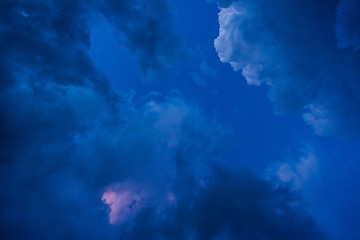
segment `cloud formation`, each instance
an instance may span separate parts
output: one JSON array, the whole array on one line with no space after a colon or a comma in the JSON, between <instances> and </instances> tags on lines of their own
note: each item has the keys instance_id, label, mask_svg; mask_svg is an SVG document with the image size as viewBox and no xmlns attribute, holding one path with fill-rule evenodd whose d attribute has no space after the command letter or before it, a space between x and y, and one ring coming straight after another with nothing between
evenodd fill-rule
<instances>
[{"instance_id":1,"label":"cloud formation","mask_svg":"<svg viewBox=\"0 0 360 240\"><path fill-rule=\"evenodd\" d=\"M275 112L281 114L292 114L302 112L306 122L313 127L316 134L324 136L334 136L355 139L359 137L360 131L358 124L360 120L360 103L358 94L360 74L358 66L360 62L358 31L358 1L344 0L338 5L336 1L317 2L311 1L279 1L271 4L264 0L255 1L236 1L217 1L220 7L219 20L220 26L219 35L215 41L215 47L221 61L230 63L235 71L241 71L248 84L256 85L265 84L270 86L269 97L274 104Z\"/></svg>"},{"instance_id":2,"label":"cloud formation","mask_svg":"<svg viewBox=\"0 0 360 240\"><path fill-rule=\"evenodd\" d=\"M173 57L174 37L171 22L158 17L156 10L168 16L168 8L165 1L107 1L103 2L67 1L13 1L5 0L0 2L0 48L2 52L0 59L0 158L0 213L1 239L159 239L227 239L243 237L251 239L323 239L323 234L306 212L306 208L297 194L285 187L280 188L247 173L236 174L224 169L217 163L226 145L229 132L224 126L206 116L199 107L186 101L181 96L164 96L154 93L149 97L137 97L132 94L120 93L111 88L89 57L90 33L89 19L94 10L102 12L115 27L124 32L127 46L139 55L140 63L145 73L157 71L167 58ZM201 68L205 75L215 75L205 63ZM149 65L141 61L149 58Z\"/></svg>"}]
</instances>

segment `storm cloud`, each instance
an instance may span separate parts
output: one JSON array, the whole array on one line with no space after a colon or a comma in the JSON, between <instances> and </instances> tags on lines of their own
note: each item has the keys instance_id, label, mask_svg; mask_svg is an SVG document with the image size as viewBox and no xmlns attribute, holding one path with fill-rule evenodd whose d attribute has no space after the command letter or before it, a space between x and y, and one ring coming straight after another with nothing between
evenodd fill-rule
<instances>
[{"instance_id":1,"label":"storm cloud","mask_svg":"<svg viewBox=\"0 0 360 240\"><path fill-rule=\"evenodd\" d=\"M0 79L0 158L0 213L1 239L223 239L323 239L324 235L307 211L308 209L297 193L285 185L280 185L245 172L237 173L227 170L219 162L229 140L230 130L203 112L197 104L186 100L177 92L165 95L153 92L145 97L113 89L105 78L97 69L89 55L91 27L90 23L95 14L103 14L110 24L124 35L124 43L132 53L138 57L140 67L146 77L154 76L178 55L178 40L172 23L170 9L165 1L63 1L15 1L5 0L0 2ZM211 75L216 74L204 63L203 70Z\"/></svg>"}]
</instances>

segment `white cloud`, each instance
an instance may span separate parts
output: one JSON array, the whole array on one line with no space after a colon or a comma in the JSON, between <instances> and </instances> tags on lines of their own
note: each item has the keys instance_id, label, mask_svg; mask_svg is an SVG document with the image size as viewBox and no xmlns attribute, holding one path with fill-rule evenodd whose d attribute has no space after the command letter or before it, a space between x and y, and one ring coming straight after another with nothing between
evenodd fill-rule
<instances>
[{"instance_id":1,"label":"white cloud","mask_svg":"<svg viewBox=\"0 0 360 240\"><path fill-rule=\"evenodd\" d=\"M248 31L252 31L256 30L247 25L247 24L255 15L250 5L246 5L240 1L227 8L222 8L219 14L219 25L220 23L219 35L213 42L221 62L226 63L228 61L235 71L240 71L249 85L260 85L259 75L262 68L261 62L259 63L261 56L260 57L261 52L256 42L248 41L248 34L239 27L243 25L249 27Z\"/></svg>"},{"instance_id":2,"label":"white cloud","mask_svg":"<svg viewBox=\"0 0 360 240\"><path fill-rule=\"evenodd\" d=\"M339 5L336 1L325 5L317 1L307 2L299 0L289 2L283 1L271 3L267 1L233 0L235 1L217 1L220 6L219 21L219 35L213 42L221 62L230 64L235 71L240 71L249 85L260 85L264 83L270 86L269 91L269 98L274 104L274 111L279 114L292 114L303 113L304 120L320 135L343 137L350 139L357 139L360 135L360 128L358 124L360 120L359 108L360 102L358 95L360 85L358 80L360 76L359 66L360 60L360 51L356 51L360 45L360 36L357 30L360 20L358 12L360 5L356 0L342 0ZM337 20L334 13L338 15Z\"/></svg>"}]
</instances>

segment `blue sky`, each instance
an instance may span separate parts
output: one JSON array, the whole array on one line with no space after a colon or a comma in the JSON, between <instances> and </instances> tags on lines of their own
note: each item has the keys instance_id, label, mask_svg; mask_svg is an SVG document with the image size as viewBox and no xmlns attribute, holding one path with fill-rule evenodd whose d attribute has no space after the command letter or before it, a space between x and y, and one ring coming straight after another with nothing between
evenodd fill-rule
<instances>
[{"instance_id":1,"label":"blue sky","mask_svg":"<svg viewBox=\"0 0 360 240\"><path fill-rule=\"evenodd\" d=\"M360 63L360 2L356 0L293 1L207 0L135 0L73 1L39 0L33 1L5 0L0 2L0 112L0 190L2 194L0 212L1 239L249 239L316 239L345 240L360 239L360 187L358 181L360 150L360 71L357 67Z\"/></svg>"}]
</instances>

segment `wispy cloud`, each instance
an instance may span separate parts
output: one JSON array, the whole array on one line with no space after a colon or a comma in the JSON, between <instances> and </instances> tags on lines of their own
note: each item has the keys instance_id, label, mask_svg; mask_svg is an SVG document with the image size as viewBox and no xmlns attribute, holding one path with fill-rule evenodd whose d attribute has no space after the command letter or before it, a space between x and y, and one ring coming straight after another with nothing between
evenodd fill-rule
<instances>
[{"instance_id":1,"label":"wispy cloud","mask_svg":"<svg viewBox=\"0 0 360 240\"><path fill-rule=\"evenodd\" d=\"M317 170L317 159L316 155L313 150L309 147L305 147L299 151L299 153L295 156L289 157L284 161L280 161L272 164L268 167L267 172L267 176L271 178L275 176L280 182L289 184L294 190L298 190L302 189L303 185L306 181L310 180L309 178L315 174Z\"/></svg>"}]
</instances>

